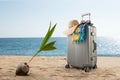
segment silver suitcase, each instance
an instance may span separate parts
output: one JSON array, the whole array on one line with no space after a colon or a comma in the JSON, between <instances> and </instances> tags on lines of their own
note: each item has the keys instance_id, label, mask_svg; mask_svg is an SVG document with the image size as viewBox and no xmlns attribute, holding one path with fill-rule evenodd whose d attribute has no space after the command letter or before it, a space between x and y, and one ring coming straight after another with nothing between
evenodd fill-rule
<instances>
[{"instance_id":1,"label":"silver suitcase","mask_svg":"<svg viewBox=\"0 0 120 80\"><path fill-rule=\"evenodd\" d=\"M85 72L89 72L91 69L95 69L97 67L96 62L97 64L97 58L96 43L96 27L92 26L87 26L87 32L86 39L84 41L77 43L73 43L72 40L72 36L70 35L66 38L68 38L67 41L68 42L67 47L67 65L66 63L65 68L70 68L70 66L78 68L81 68L85 70ZM90 14L86 14L84 15L83 16L89 15L90 17Z\"/></svg>"}]
</instances>

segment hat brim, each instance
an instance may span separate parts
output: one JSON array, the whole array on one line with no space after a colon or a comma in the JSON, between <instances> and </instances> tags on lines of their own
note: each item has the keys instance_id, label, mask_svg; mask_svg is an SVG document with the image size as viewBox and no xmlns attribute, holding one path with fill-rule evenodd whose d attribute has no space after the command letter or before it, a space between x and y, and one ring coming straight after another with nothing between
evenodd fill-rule
<instances>
[{"instance_id":1,"label":"hat brim","mask_svg":"<svg viewBox=\"0 0 120 80\"><path fill-rule=\"evenodd\" d=\"M73 27L68 29L64 31L63 32L64 35L68 35L72 34L78 25L77 25L73 26Z\"/></svg>"}]
</instances>

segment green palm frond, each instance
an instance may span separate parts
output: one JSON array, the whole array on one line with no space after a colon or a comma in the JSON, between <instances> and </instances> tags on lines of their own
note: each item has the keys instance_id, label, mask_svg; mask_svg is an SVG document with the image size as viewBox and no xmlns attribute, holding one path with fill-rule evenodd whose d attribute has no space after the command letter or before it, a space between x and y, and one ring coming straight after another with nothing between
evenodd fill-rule
<instances>
[{"instance_id":1,"label":"green palm frond","mask_svg":"<svg viewBox=\"0 0 120 80\"><path fill-rule=\"evenodd\" d=\"M51 30L51 21L49 27L48 31L45 36L41 44L39 49L29 61L28 63L32 61L34 57L38 55L41 51L47 51L56 49L56 47L54 45L56 41L53 41L48 43L48 41L51 37L54 31L57 24L55 24L52 28Z\"/></svg>"},{"instance_id":2,"label":"green palm frond","mask_svg":"<svg viewBox=\"0 0 120 80\"><path fill-rule=\"evenodd\" d=\"M42 42L41 46L40 47L40 52L42 50L48 41L51 37L53 33L56 26L56 24L54 25L52 29L50 29L51 27L51 22L47 33L43 41Z\"/></svg>"},{"instance_id":3,"label":"green palm frond","mask_svg":"<svg viewBox=\"0 0 120 80\"><path fill-rule=\"evenodd\" d=\"M57 49L54 47L54 45L56 41L52 41L54 42L51 42L45 45L43 49L41 50L45 51Z\"/></svg>"}]
</instances>

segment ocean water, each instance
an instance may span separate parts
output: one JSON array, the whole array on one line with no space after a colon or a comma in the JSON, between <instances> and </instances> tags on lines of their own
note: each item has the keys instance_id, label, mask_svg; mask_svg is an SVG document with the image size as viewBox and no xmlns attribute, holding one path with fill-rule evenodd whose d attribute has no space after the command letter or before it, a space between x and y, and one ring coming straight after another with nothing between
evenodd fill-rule
<instances>
[{"instance_id":1,"label":"ocean water","mask_svg":"<svg viewBox=\"0 0 120 80\"><path fill-rule=\"evenodd\" d=\"M40 44L43 38L0 38L0 56L33 56L35 52L39 49ZM100 56L120 56L120 42L117 40L111 39L113 38L97 37L97 55ZM38 55L41 56L66 56L67 54L67 39L64 37L60 38L62 37L54 37L56 38L52 38L50 41L56 40L56 44L54 45L58 48L57 49L52 51L48 51L40 52L42 53Z\"/></svg>"}]
</instances>

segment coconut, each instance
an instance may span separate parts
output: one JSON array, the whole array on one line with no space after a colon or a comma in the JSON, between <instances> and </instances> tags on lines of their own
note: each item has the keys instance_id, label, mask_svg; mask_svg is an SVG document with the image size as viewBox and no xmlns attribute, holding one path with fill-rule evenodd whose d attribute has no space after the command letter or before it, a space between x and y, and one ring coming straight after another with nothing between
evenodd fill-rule
<instances>
[{"instance_id":1,"label":"coconut","mask_svg":"<svg viewBox=\"0 0 120 80\"><path fill-rule=\"evenodd\" d=\"M25 62L20 63L17 67L16 71L16 75L27 75L29 71L29 65Z\"/></svg>"}]
</instances>

